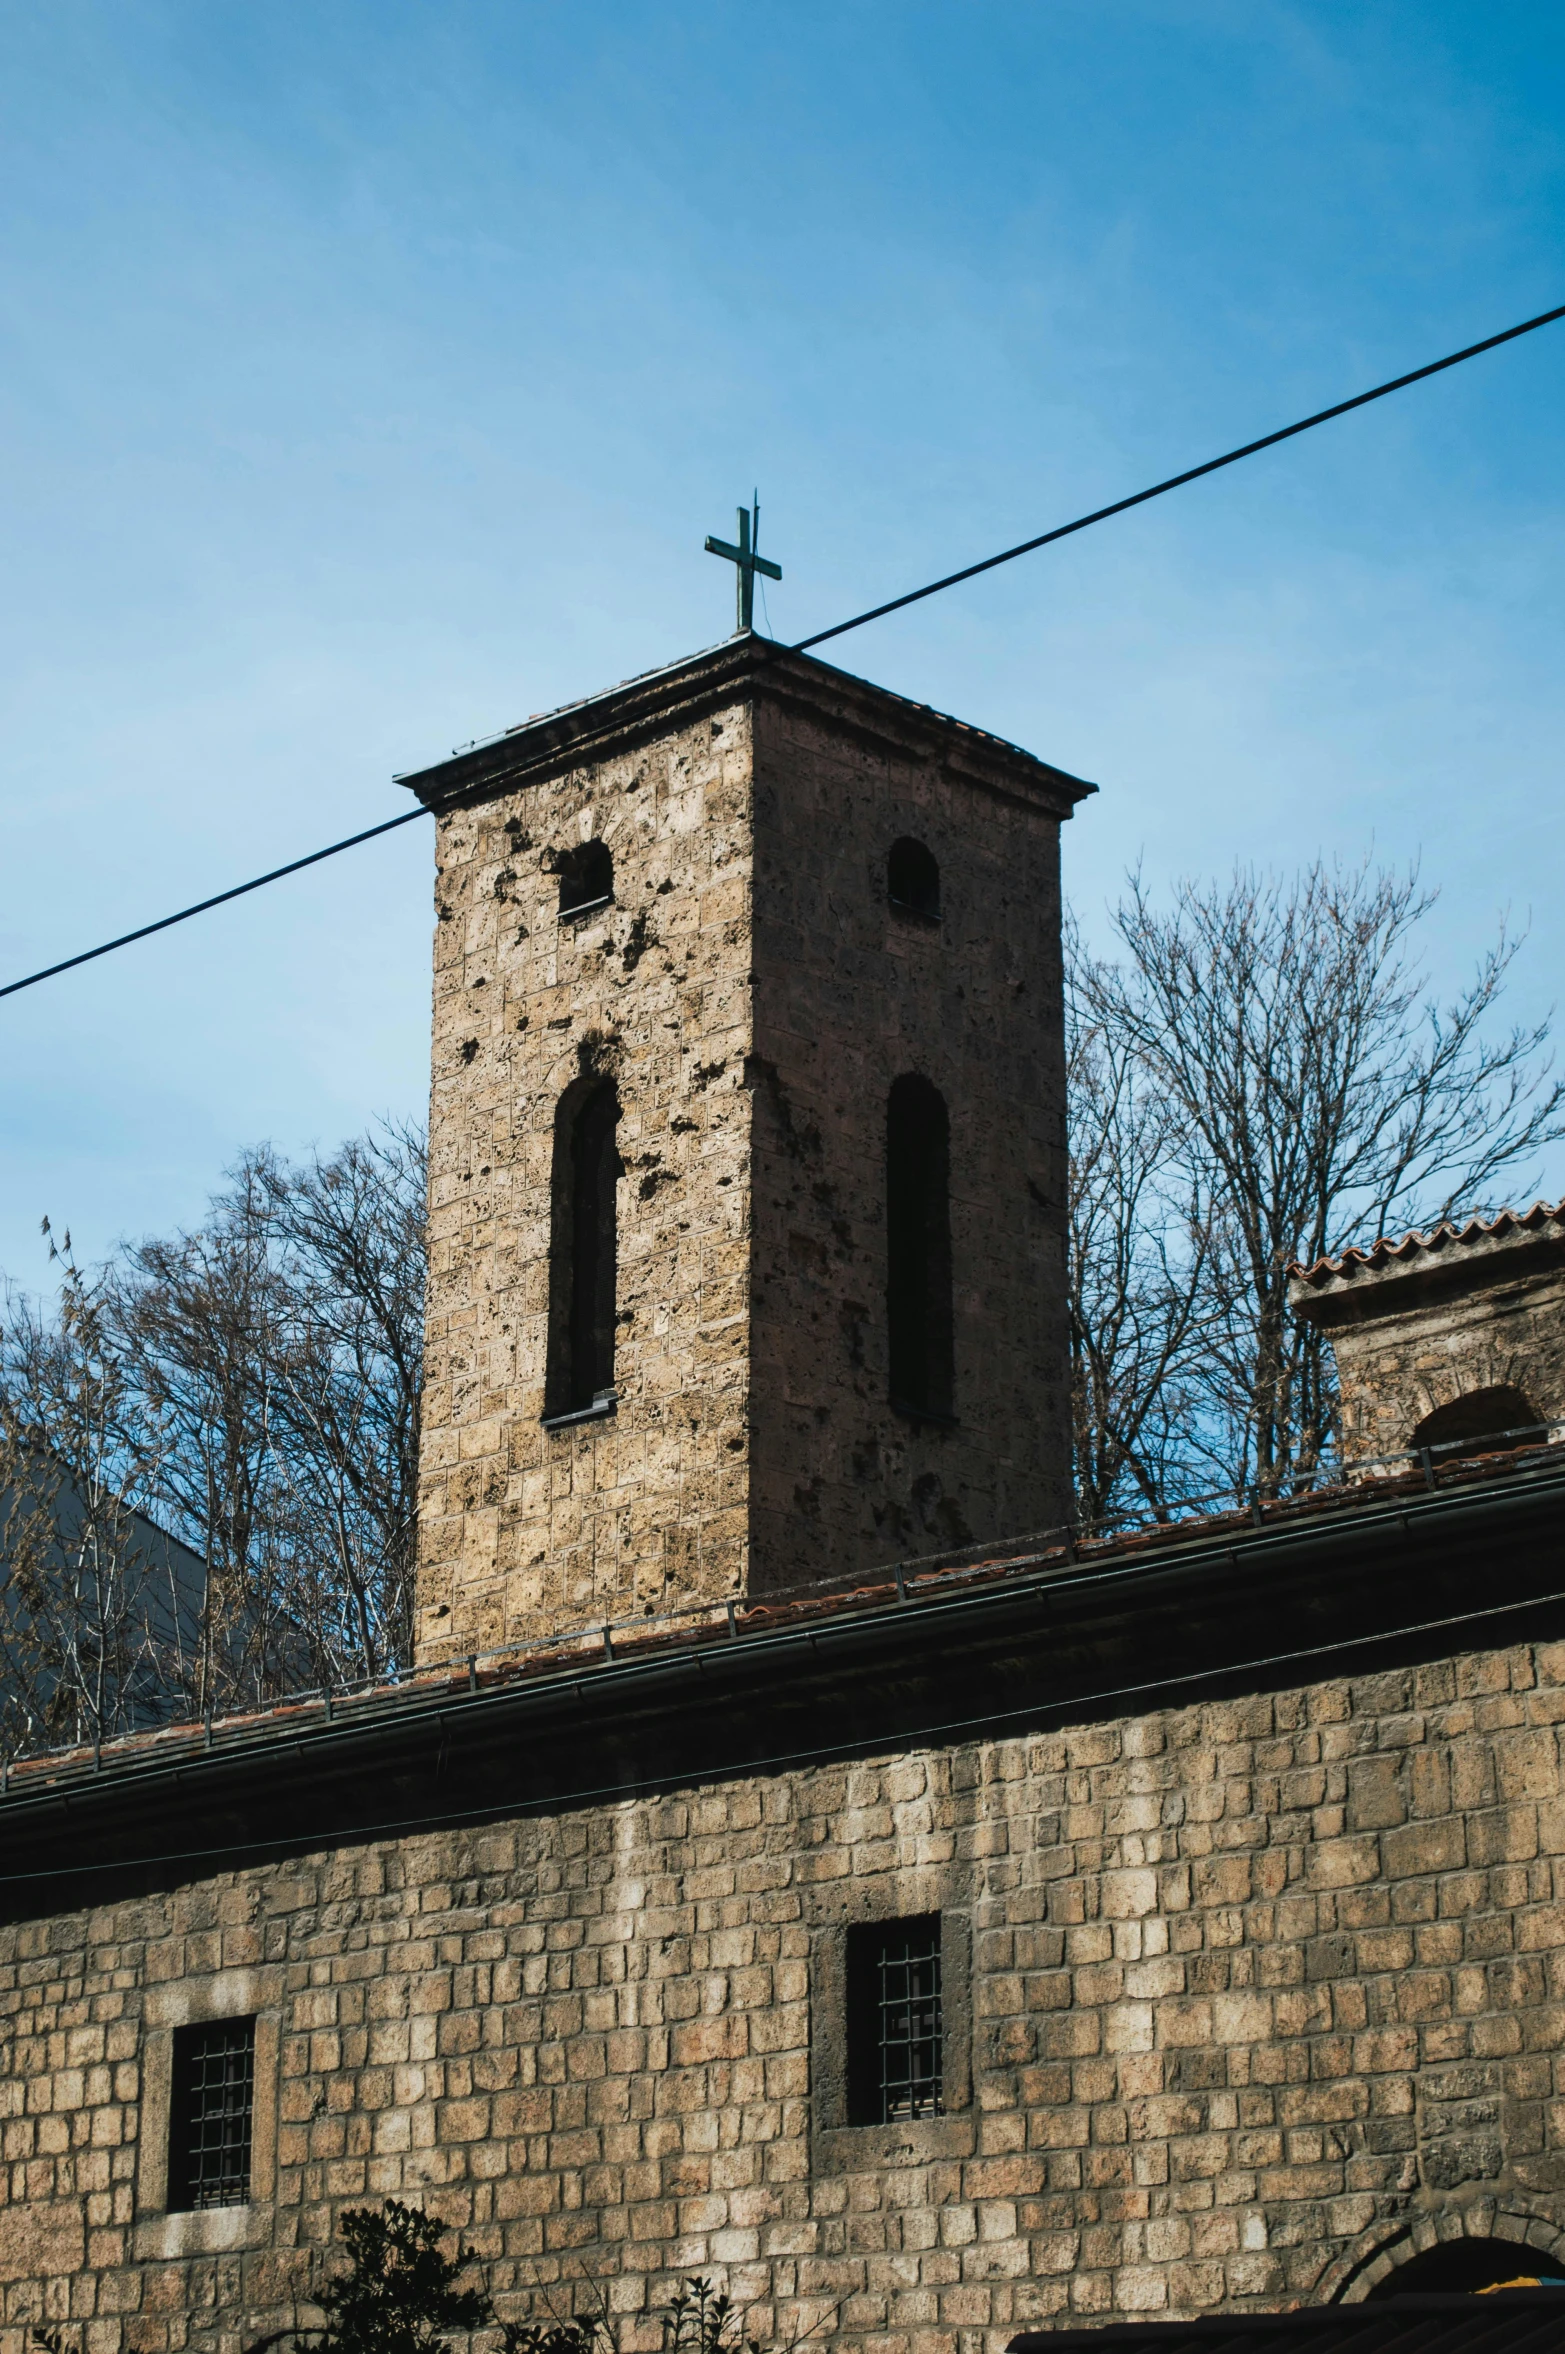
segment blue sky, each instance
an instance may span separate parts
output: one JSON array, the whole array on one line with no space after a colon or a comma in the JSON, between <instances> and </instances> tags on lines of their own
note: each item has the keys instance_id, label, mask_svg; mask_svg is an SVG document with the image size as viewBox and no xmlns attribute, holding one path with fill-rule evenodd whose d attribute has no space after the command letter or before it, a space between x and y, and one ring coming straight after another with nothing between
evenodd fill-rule
<instances>
[{"instance_id":1,"label":"blue sky","mask_svg":"<svg viewBox=\"0 0 1565 2354\"><path fill-rule=\"evenodd\" d=\"M731 576L701 550L758 482L775 633L799 634L1565 298L1565 18L1547 7L1006 0L553 5L337 0L327 8L14 2L0 12L1 978L22 972L398 809L392 772L718 638L731 625ZM1443 895L1430 937L1437 979L1458 982L1506 907L1533 926L1513 995L1519 1013L1552 1004L1564 938L1558 793L1565 571L1564 325L833 648L845 666L1019 740L1104 788L1067 832L1067 878L1090 926L1137 854L1153 878L1330 854L1421 858ZM44 1211L88 1252L192 1217L237 1150L266 1136L290 1151L423 1105L431 837L415 828L0 1006L0 1269L38 1283Z\"/></svg>"}]
</instances>

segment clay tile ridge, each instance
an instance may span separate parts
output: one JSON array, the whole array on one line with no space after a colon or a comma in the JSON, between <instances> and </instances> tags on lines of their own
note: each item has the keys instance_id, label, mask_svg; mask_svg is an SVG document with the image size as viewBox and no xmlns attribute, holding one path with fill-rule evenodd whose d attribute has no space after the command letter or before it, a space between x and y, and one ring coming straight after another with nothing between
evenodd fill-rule
<instances>
[{"instance_id":1,"label":"clay tile ridge","mask_svg":"<svg viewBox=\"0 0 1565 2354\"><path fill-rule=\"evenodd\" d=\"M1477 1215L1461 1223L1449 1219L1428 1230L1411 1230L1397 1240L1380 1236L1367 1250L1352 1246L1336 1256L1324 1256L1308 1267L1295 1260L1288 1269L1289 1281L1320 1287L1334 1278L1351 1278L1361 1272L1376 1272L1396 1262L1409 1262L1422 1252L1454 1251L1510 1234L1536 1230L1565 1220L1565 1201L1550 1204L1540 1200L1522 1213L1504 1209L1489 1220Z\"/></svg>"}]
</instances>

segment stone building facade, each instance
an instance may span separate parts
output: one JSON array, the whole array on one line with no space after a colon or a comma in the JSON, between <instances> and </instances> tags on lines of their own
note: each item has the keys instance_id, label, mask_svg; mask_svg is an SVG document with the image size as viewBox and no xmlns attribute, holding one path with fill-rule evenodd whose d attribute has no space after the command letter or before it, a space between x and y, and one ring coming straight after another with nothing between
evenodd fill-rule
<instances>
[{"instance_id":1,"label":"stone building facade","mask_svg":"<svg viewBox=\"0 0 1565 2354\"><path fill-rule=\"evenodd\" d=\"M440 809L428 1478L418 1666L394 1684L21 1763L0 1783L0 2354L32 2354L44 2326L68 2354L230 2354L311 2317L345 2209L399 2196L459 2229L509 2320L601 2310L623 2354L653 2354L668 2296L696 2276L724 2284L766 2344L809 2334L850 2354L998 2354L1023 2327L1367 2297L1442 2247L1565 2265L1565 1447L1433 1460L1334 1492L1086 1544L1064 1519L1057 824L1080 787L992 739L749 639L528 729L419 786ZM950 1287L954 1413L895 1401L891 1094L911 1073L949 1108L949 1257L912 1238ZM549 1383L561 1332L601 1368L604 1216L616 1243L612 1393L560 1411ZM584 1105L613 1105L619 1166L589 1156ZM888 854L910 840L925 854L892 908ZM576 1242L561 1323L560 1222Z\"/></svg>"},{"instance_id":2,"label":"stone building facade","mask_svg":"<svg viewBox=\"0 0 1565 2354\"><path fill-rule=\"evenodd\" d=\"M239 2347L308 2311L344 2207L398 2194L460 2226L510 2316L603 2303L626 2350L657 2345L656 2313L680 2278L721 2278L763 2336L806 2328L867 2354L996 2353L1023 2324L1366 2295L1429 2242L1465 2234L1565 2257L1565 1622L1556 1569L1565 1466L1553 1449L1509 1469L1464 1466L1298 1509L910 1577L841 1601L806 1601L472 1672L428 1670L395 1696L306 1706L14 1770L0 1810L9 1868L0 1967L4 2045L0 2307L10 2354L40 2318L76 2324L94 2354ZM939 1919L945 2013L938 2113L886 2123L853 2121L846 1957L856 1927ZM169 2198L171 2049L193 2021L253 2021L254 2128L244 2200L192 2213Z\"/></svg>"},{"instance_id":3,"label":"stone building facade","mask_svg":"<svg viewBox=\"0 0 1565 2354\"><path fill-rule=\"evenodd\" d=\"M1534 1435L1565 1435L1565 1203L1406 1235L1292 1271L1289 1287L1291 1309L1329 1335L1340 1379L1345 1454L1363 1466L1421 1447L1454 1448L1535 1426Z\"/></svg>"}]
</instances>

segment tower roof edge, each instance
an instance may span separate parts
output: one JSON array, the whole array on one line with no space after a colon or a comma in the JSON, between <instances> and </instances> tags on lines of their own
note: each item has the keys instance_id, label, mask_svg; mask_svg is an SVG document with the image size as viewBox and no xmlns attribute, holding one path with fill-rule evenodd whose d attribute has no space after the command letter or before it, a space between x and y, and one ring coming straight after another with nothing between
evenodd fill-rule
<instances>
[{"instance_id":1,"label":"tower roof edge","mask_svg":"<svg viewBox=\"0 0 1565 2354\"><path fill-rule=\"evenodd\" d=\"M814 706L905 747L922 739L952 765L990 776L1063 817L1098 788L996 735L752 632L743 632L697 654L524 721L428 767L400 774L396 780L437 813L603 756L637 736L665 730L746 692Z\"/></svg>"}]
</instances>

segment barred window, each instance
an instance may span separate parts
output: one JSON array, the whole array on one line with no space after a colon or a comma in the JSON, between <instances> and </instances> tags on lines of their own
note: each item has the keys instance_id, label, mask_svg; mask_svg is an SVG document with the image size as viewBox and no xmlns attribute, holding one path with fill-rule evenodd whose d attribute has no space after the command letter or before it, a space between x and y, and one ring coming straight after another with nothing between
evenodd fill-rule
<instances>
[{"instance_id":1,"label":"barred window","mask_svg":"<svg viewBox=\"0 0 1565 2354\"><path fill-rule=\"evenodd\" d=\"M254 2076L255 2019L248 2017L182 2027L174 2035L168 2203L170 2211L188 2211L244 2204L249 2200Z\"/></svg>"},{"instance_id":2,"label":"barred window","mask_svg":"<svg viewBox=\"0 0 1565 2354\"><path fill-rule=\"evenodd\" d=\"M942 2111L943 2048L940 1915L928 1915L896 1921L857 1925L849 1928L847 1953L848 2123L875 2124L930 2117Z\"/></svg>"}]
</instances>

